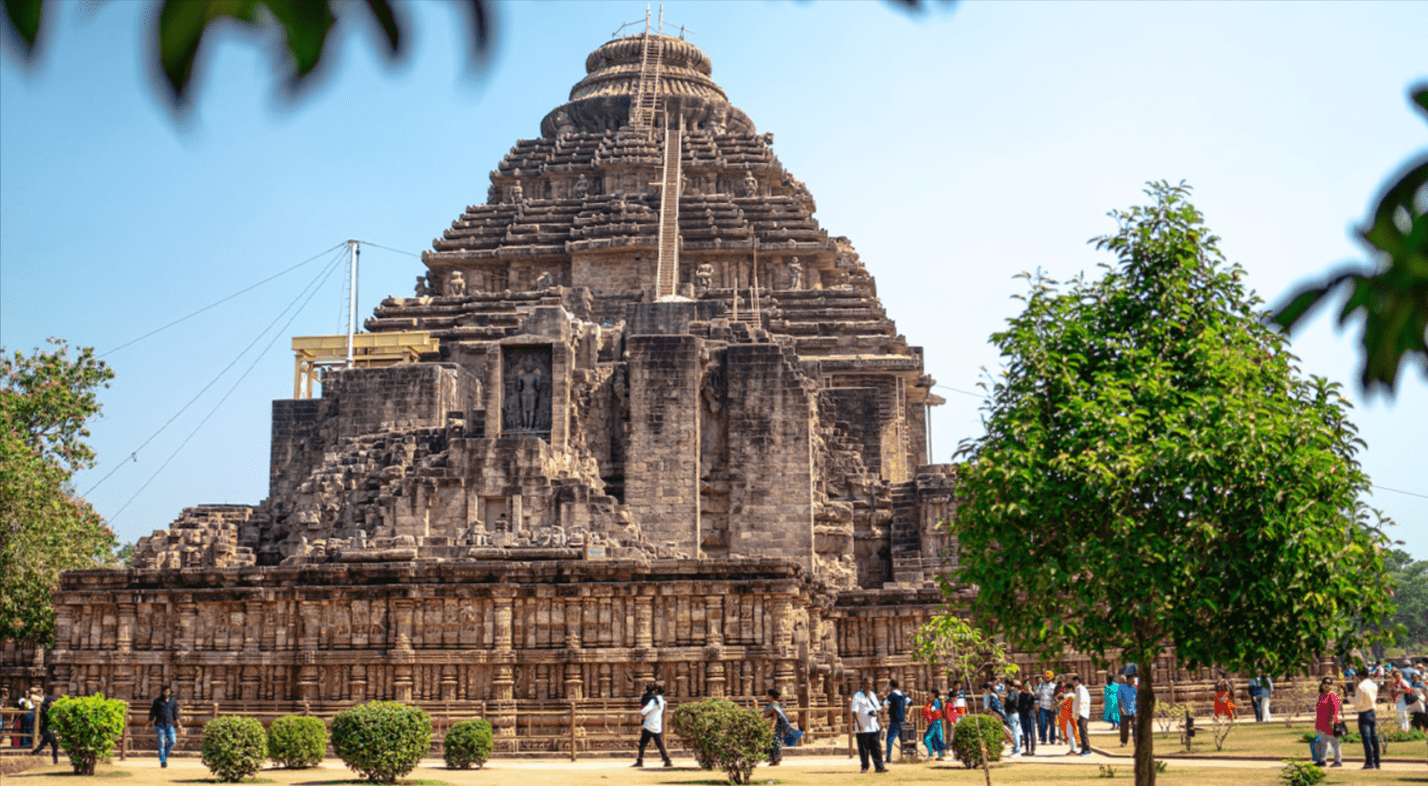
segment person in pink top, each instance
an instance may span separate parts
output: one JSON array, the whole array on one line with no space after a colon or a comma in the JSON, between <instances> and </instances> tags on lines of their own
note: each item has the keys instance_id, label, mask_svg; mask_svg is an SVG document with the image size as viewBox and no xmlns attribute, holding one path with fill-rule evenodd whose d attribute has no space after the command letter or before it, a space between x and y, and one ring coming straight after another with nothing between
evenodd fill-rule
<instances>
[{"instance_id":1,"label":"person in pink top","mask_svg":"<svg viewBox=\"0 0 1428 786\"><path fill-rule=\"evenodd\" d=\"M1333 677L1326 677L1321 680L1319 687L1319 694L1316 705L1316 728L1318 736L1315 742L1315 764L1323 767L1331 746L1334 753L1333 767L1342 767L1342 745L1340 737L1335 734L1335 725L1341 722L1341 700L1335 689Z\"/></svg>"}]
</instances>

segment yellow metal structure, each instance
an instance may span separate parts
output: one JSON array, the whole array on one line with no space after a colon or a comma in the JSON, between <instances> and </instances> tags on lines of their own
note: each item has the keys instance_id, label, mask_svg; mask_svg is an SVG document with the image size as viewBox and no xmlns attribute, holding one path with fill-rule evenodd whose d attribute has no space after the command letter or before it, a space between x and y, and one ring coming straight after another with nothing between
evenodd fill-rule
<instances>
[{"instance_id":1,"label":"yellow metal structure","mask_svg":"<svg viewBox=\"0 0 1428 786\"><path fill-rule=\"evenodd\" d=\"M349 338L347 334L293 337L292 344L295 355L294 399L312 398L313 383L321 384L323 375L328 369L348 368L348 347L351 340L351 366L356 367L379 367L418 361L422 354L437 352L440 341L424 331L355 334Z\"/></svg>"}]
</instances>

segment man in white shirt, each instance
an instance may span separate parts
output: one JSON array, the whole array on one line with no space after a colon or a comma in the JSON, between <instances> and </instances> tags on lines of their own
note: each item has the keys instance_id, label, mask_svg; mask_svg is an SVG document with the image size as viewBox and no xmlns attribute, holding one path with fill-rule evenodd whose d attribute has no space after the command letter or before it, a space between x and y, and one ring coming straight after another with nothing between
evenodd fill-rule
<instances>
[{"instance_id":1,"label":"man in white shirt","mask_svg":"<svg viewBox=\"0 0 1428 786\"><path fill-rule=\"evenodd\" d=\"M1079 675L1072 675L1071 680L1074 688L1073 707L1073 717L1077 725L1081 742L1080 756L1092 755L1089 744L1089 725L1091 697L1088 689L1084 684Z\"/></svg>"},{"instance_id":2,"label":"man in white shirt","mask_svg":"<svg viewBox=\"0 0 1428 786\"><path fill-rule=\"evenodd\" d=\"M867 773L870 756L878 774L887 771L883 764L879 735L880 727L878 719L880 703L874 690L871 677L864 676L861 681L861 690L854 695L850 707L853 720L862 772Z\"/></svg>"},{"instance_id":3,"label":"man in white shirt","mask_svg":"<svg viewBox=\"0 0 1428 786\"><path fill-rule=\"evenodd\" d=\"M666 704L663 686L649 686L645 695L642 699L641 713L643 717L642 730L637 758L634 767L643 767L643 757L647 744L653 739L663 759L664 767L673 767L672 762L667 753L663 739L663 730L662 719Z\"/></svg>"},{"instance_id":4,"label":"man in white shirt","mask_svg":"<svg viewBox=\"0 0 1428 786\"><path fill-rule=\"evenodd\" d=\"M1372 677L1366 675L1355 689L1353 708L1358 714L1358 726L1365 753L1365 763L1363 769L1380 769L1379 752L1379 741L1376 726L1376 715L1375 708L1379 686Z\"/></svg>"}]
</instances>

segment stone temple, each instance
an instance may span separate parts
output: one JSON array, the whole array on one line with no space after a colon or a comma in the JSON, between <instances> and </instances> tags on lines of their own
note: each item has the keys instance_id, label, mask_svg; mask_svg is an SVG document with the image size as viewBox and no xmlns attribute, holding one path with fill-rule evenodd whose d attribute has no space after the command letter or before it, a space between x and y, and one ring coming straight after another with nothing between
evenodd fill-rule
<instances>
[{"instance_id":1,"label":"stone temple","mask_svg":"<svg viewBox=\"0 0 1428 786\"><path fill-rule=\"evenodd\" d=\"M831 235L816 222L814 196L775 157L772 143L713 81L710 58L685 40L650 33L611 40L590 54L568 100L541 120L539 138L518 141L492 172L484 203L467 207L432 244L414 296L384 299L359 338L414 347L409 361L327 370L318 396L273 404L269 497L256 506L199 505L137 545L135 570L67 573L58 600L58 641L46 659L52 677L72 689L140 699L171 682L186 701L321 709L377 698L465 707L479 702L502 734L514 735L516 710L605 698L625 707L647 679L662 680L672 697L757 697L775 686L801 707L841 707L859 674L934 685L933 674L907 657L911 635L942 600L932 581L950 544L935 524L952 513L951 467L927 463L927 408L938 404L919 347L910 346L880 305L874 279L846 238Z\"/></svg>"}]
</instances>

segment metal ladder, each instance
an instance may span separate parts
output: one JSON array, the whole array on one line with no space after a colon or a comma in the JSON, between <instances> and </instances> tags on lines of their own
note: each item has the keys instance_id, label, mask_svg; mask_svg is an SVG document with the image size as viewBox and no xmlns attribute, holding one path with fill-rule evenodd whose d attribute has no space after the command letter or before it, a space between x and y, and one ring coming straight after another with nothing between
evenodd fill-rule
<instances>
[{"instance_id":1,"label":"metal ladder","mask_svg":"<svg viewBox=\"0 0 1428 786\"><path fill-rule=\"evenodd\" d=\"M662 68L663 36L649 33L648 27L643 35L641 67L635 95L631 102L629 126L638 130L651 130L658 107L659 83Z\"/></svg>"},{"instance_id":2,"label":"metal ladder","mask_svg":"<svg viewBox=\"0 0 1428 786\"><path fill-rule=\"evenodd\" d=\"M658 234L658 257L656 299L675 295L678 282L679 221L679 204L681 185L681 151L684 122L682 114L678 127L673 127L667 112L661 183L661 204Z\"/></svg>"}]
</instances>

